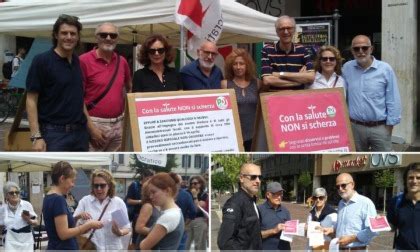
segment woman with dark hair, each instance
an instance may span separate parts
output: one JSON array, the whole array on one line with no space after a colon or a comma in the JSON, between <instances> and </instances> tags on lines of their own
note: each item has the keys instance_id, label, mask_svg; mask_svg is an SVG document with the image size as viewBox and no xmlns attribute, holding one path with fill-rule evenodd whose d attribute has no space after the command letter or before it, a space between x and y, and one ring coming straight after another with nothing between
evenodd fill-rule
<instances>
[{"instance_id":1,"label":"woman with dark hair","mask_svg":"<svg viewBox=\"0 0 420 252\"><path fill-rule=\"evenodd\" d=\"M180 208L176 205L175 200L178 192L178 188L177 184L180 182L176 173L158 173L149 180L149 195L153 205L160 207L161 211L161 215L145 239L140 244L140 250L177 250L184 232L184 219Z\"/></svg>"},{"instance_id":2,"label":"woman with dark hair","mask_svg":"<svg viewBox=\"0 0 420 252\"><path fill-rule=\"evenodd\" d=\"M45 227L48 235L48 245L47 250L78 250L78 246L75 237L92 229L99 229L103 227L102 221L91 220L81 225L76 227L76 222L69 209L64 195L67 195L73 187L76 176L76 171L68 162L60 161L54 165L51 173L52 187L44 198L42 212L44 216Z\"/></svg>"},{"instance_id":3,"label":"woman with dark hair","mask_svg":"<svg viewBox=\"0 0 420 252\"><path fill-rule=\"evenodd\" d=\"M206 185L204 178L201 176L192 176L189 181L189 188L188 190L191 194L193 198L194 203L196 207L196 215L194 219L189 223L187 231L187 242L186 249L189 250L193 241L194 241L196 251L197 250L206 250L207 244L208 225L206 216L203 211L207 208L208 193L205 191Z\"/></svg>"},{"instance_id":4,"label":"woman with dark hair","mask_svg":"<svg viewBox=\"0 0 420 252\"><path fill-rule=\"evenodd\" d=\"M83 197L80 201L74 213L75 220L81 219L80 223L90 220L98 220L102 214L100 221L105 225L102 229L92 231L94 232L91 240L95 245L97 250L102 251L110 250L115 251L125 249L122 238L126 235L130 234L131 229L128 219L127 209L123 200L117 196L115 196L115 181L111 173L107 170L101 169L96 169L91 176L91 194ZM118 225L113 218L112 213L118 211L119 211L120 217L128 221L123 227ZM90 232L85 235L89 236Z\"/></svg>"},{"instance_id":5,"label":"woman with dark hair","mask_svg":"<svg viewBox=\"0 0 420 252\"><path fill-rule=\"evenodd\" d=\"M168 66L173 60L173 56L171 52L172 47L164 36L159 34L155 34L147 37L141 48L137 58L139 63L145 67L136 71L133 78L133 92L149 92L172 91L182 90L183 88L180 80L180 76L177 70Z\"/></svg>"},{"instance_id":6,"label":"woman with dark hair","mask_svg":"<svg viewBox=\"0 0 420 252\"><path fill-rule=\"evenodd\" d=\"M258 104L258 96L260 87L260 83L255 76L255 65L251 57L247 51L241 48L236 48L227 57L225 61L225 80L222 80L221 85L222 89L231 88L235 90L239 113L243 142L245 151L251 151L252 139L254 132L254 127L257 104Z\"/></svg>"},{"instance_id":7,"label":"woman with dark hair","mask_svg":"<svg viewBox=\"0 0 420 252\"><path fill-rule=\"evenodd\" d=\"M316 72L315 79L313 83L307 87L310 89L318 89L327 88L344 87L345 83L344 79L340 75L342 74L341 69L341 65L342 59L341 55L339 51L336 47L332 46L322 46L319 50L316 57L314 64L314 68Z\"/></svg>"}]
</instances>

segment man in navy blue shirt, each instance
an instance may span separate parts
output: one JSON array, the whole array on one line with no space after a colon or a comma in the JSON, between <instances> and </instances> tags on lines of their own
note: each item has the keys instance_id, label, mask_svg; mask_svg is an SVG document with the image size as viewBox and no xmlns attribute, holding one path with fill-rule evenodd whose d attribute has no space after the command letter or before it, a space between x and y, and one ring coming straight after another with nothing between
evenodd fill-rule
<instances>
[{"instance_id":1,"label":"man in navy blue shirt","mask_svg":"<svg viewBox=\"0 0 420 252\"><path fill-rule=\"evenodd\" d=\"M409 165L408 169L404 172L404 194L396 196L392 200L390 205L388 203L387 218L390 223L396 230L395 247L397 251L412 250L420 250L420 163L414 163Z\"/></svg>"},{"instance_id":2,"label":"man in navy blue shirt","mask_svg":"<svg viewBox=\"0 0 420 252\"><path fill-rule=\"evenodd\" d=\"M280 239L281 232L284 228L284 223L291 219L289 211L285 207L281 205L283 194L284 191L280 183L276 182L272 182L267 185L267 190L265 195L266 199L264 203L258 206L258 209L261 215L261 225L262 247L263 250L291 250L290 243L286 241Z\"/></svg>"},{"instance_id":3,"label":"man in navy blue shirt","mask_svg":"<svg viewBox=\"0 0 420 252\"><path fill-rule=\"evenodd\" d=\"M181 80L183 84L185 90L215 89L221 89L221 81L223 77L222 71L215 64L215 59L218 54L218 50L216 44L205 40L197 51L199 57L198 59L183 67L180 72L181 74Z\"/></svg>"},{"instance_id":4,"label":"man in navy blue shirt","mask_svg":"<svg viewBox=\"0 0 420 252\"><path fill-rule=\"evenodd\" d=\"M53 43L54 47L47 51L36 56L33 61L29 70L26 83L27 93L26 107L33 145L32 149L35 151L87 151L89 146L89 135L87 129L87 120L84 108L82 74L78 57L74 52L75 48L80 43L80 33L82 26L77 17L65 15L60 15L56 21L53 28Z\"/></svg>"}]
</instances>

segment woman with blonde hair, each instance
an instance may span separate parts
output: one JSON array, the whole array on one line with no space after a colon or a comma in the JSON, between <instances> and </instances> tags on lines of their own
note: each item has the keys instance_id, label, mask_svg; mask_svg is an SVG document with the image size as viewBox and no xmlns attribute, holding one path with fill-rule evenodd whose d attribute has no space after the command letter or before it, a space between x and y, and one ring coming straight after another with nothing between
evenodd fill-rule
<instances>
[{"instance_id":1,"label":"woman with blonde hair","mask_svg":"<svg viewBox=\"0 0 420 252\"><path fill-rule=\"evenodd\" d=\"M177 250L184 232L184 219L180 208L176 205L175 200L178 192L178 188L177 184L180 183L177 174L170 172L172 173L159 173L153 176L149 181L149 193L152 204L156 206L160 207L162 213L146 237L146 238L141 241L140 246L140 250Z\"/></svg>"},{"instance_id":2,"label":"woman with blonde hair","mask_svg":"<svg viewBox=\"0 0 420 252\"><path fill-rule=\"evenodd\" d=\"M20 187L16 183L9 181L4 186L3 190L6 204L2 210L2 218L0 224L5 226L6 235L5 236L5 251L33 251L34 239L32 233L32 226L38 223L36 214L31 203L20 198Z\"/></svg>"},{"instance_id":3,"label":"woman with blonde hair","mask_svg":"<svg viewBox=\"0 0 420 252\"><path fill-rule=\"evenodd\" d=\"M44 198L42 211L44 218L45 226L48 236L48 245L47 250L78 250L78 245L75 237L92 229L99 229L103 227L102 221L91 220L81 225L76 227L76 223L68 207L64 195L67 195L70 191L73 188L76 176L76 171L68 162L60 161L54 165L51 174L52 183L53 185Z\"/></svg>"},{"instance_id":4,"label":"woman with blonde hair","mask_svg":"<svg viewBox=\"0 0 420 252\"><path fill-rule=\"evenodd\" d=\"M226 79L221 81L221 87L225 89L228 88L232 88L235 90L239 113L243 142L245 151L251 151L252 139L254 132L254 127L256 111L260 86L261 86L259 81L255 76L255 64L247 51L241 48L236 48L226 58L224 67Z\"/></svg>"},{"instance_id":5,"label":"woman with blonde hair","mask_svg":"<svg viewBox=\"0 0 420 252\"><path fill-rule=\"evenodd\" d=\"M117 196L115 196L115 181L112 175L108 170L102 169L96 169L91 175L91 194L83 197L79 202L78 206L73 214L76 220L81 219L80 223L90 220L100 220L104 226L101 230L94 230L91 240L95 245L97 250L102 251L122 250L125 247L123 243L123 236L130 234L131 229L128 219L127 209L123 200ZM121 219L126 221L126 223L117 223L113 215L117 216Z\"/></svg>"},{"instance_id":6,"label":"woman with blonde hair","mask_svg":"<svg viewBox=\"0 0 420 252\"><path fill-rule=\"evenodd\" d=\"M314 68L316 72L315 79L313 83L307 87L310 89L318 89L327 88L344 87L345 83L344 79L340 75L342 74L341 69L341 65L342 59L341 55L339 51L336 47L332 46L322 46L319 50L316 58L314 64Z\"/></svg>"}]
</instances>

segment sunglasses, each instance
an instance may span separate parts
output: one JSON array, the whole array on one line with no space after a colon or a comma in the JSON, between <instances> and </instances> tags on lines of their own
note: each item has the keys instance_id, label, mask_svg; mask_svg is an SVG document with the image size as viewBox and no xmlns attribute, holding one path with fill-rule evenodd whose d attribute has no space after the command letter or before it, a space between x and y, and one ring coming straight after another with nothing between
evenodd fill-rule
<instances>
[{"instance_id":1,"label":"sunglasses","mask_svg":"<svg viewBox=\"0 0 420 252\"><path fill-rule=\"evenodd\" d=\"M152 48L150 48L149 47L148 52L150 55L155 55L156 53L156 51L159 55L163 55L161 54L165 53L166 49L164 48L154 48L156 49Z\"/></svg>"},{"instance_id":2,"label":"sunglasses","mask_svg":"<svg viewBox=\"0 0 420 252\"><path fill-rule=\"evenodd\" d=\"M246 176L250 178L251 181L253 181L257 179L258 178L260 180L262 180L262 175L257 175L245 174L241 174L242 176Z\"/></svg>"},{"instance_id":3,"label":"sunglasses","mask_svg":"<svg viewBox=\"0 0 420 252\"><path fill-rule=\"evenodd\" d=\"M105 39L109 36L111 39L115 39L119 36L118 35L117 33L111 33L102 32L98 33L98 34L101 39Z\"/></svg>"},{"instance_id":4,"label":"sunglasses","mask_svg":"<svg viewBox=\"0 0 420 252\"><path fill-rule=\"evenodd\" d=\"M104 184L106 183L102 184L93 184L93 188L96 189L103 189L109 184Z\"/></svg>"},{"instance_id":5,"label":"sunglasses","mask_svg":"<svg viewBox=\"0 0 420 252\"><path fill-rule=\"evenodd\" d=\"M360 52L361 49L363 52L369 51L367 50L372 46L361 46L359 47L352 47L352 50L356 52Z\"/></svg>"},{"instance_id":6,"label":"sunglasses","mask_svg":"<svg viewBox=\"0 0 420 252\"><path fill-rule=\"evenodd\" d=\"M351 183L342 183L344 184L340 184L336 185L337 190L344 189L346 189L347 185Z\"/></svg>"},{"instance_id":7,"label":"sunglasses","mask_svg":"<svg viewBox=\"0 0 420 252\"><path fill-rule=\"evenodd\" d=\"M281 28L280 28L275 29L279 32L285 32L287 30L289 33L294 32L292 31L296 28L294 27L283 27Z\"/></svg>"},{"instance_id":8,"label":"sunglasses","mask_svg":"<svg viewBox=\"0 0 420 252\"><path fill-rule=\"evenodd\" d=\"M218 54L218 52L214 52L203 50L200 51L206 56L212 56L216 57Z\"/></svg>"},{"instance_id":9,"label":"sunglasses","mask_svg":"<svg viewBox=\"0 0 420 252\"><path fill-rule=\"evenodd\" d=\"M322 201L325 199L325 196L312 196L312 198L315 202L318 198L321 202Z\"/></svg>"},{"instance_id":10,"label":"sunglasses","mask_svg":"<svg viewBox=\"0 0 420 252\"><path fill-rule=\"evenodd\" d=\"M275 197L282 197L284 195L283 191L282 191L275 193L270 193Z\"/></svg>"},{"instance_id":11,"label":"sunglasses","mask_svg":"<svg viewBox=\"0 0 420 252\"><path fill-rule=\"evenodd\" d=\"M7 193L10 195L18 195L21 193L18 191L11 191Z\"/></svg>"},{"instance_id":12,"label":"sunglasses","mask_svg":"<svg viewBox=\"0 0 420 252\"><path fill-rule=\"evenodd\" d=\"M327 61L331 62L335 62L336 60L336 58L334 57L321 57L321 61L323 62L327 62Z\"/></svg>"}]
</instances>

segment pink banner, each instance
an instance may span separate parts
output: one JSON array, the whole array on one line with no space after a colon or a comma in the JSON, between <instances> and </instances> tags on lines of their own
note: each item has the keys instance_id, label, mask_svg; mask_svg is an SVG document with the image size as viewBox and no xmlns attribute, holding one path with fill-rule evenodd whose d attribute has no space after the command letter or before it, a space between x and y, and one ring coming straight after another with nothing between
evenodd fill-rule
<instances>
[{"instance_id":1,"label":"pink banner","mask_svg":"<svg viewBox=\"0 0 420 252\"><path fill-rule=\"evenodd\" d=\"M350 151L351 147L351 139L348 132L348 121L346 108L340 91L329 89L324 92L304 91L296 93L291 93L265 96L268 125L268 138L271 134L272 147L274 151L283 152L333 151Z\"/></svg>"}]
</instances>

